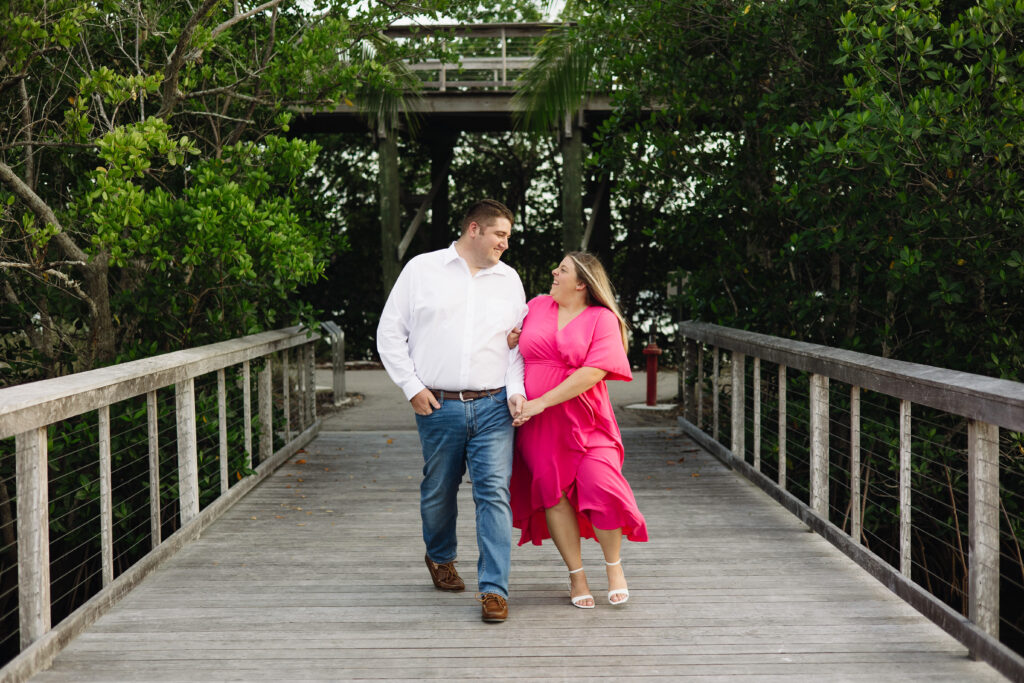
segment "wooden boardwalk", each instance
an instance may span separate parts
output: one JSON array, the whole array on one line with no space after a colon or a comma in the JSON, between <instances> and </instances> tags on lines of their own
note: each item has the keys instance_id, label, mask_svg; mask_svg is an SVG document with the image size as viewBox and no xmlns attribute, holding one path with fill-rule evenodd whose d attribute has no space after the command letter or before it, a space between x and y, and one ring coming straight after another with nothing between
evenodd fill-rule
<instances>
[{"instance_id":1,"label":"wooden boardwalk","mask_svg":"<svg viewBox=\"0 0 1024 683\"><path fill-rule=\"evenodd\" d=\"M507 624L482 624L474 595L476 551L470 490L465 485L460 502L460 570L470 589L459 595L434 591L424 566L418 516L419 450L415 431L322 433L320 437L163 566L72 643L33 681L255 681L479 679L579 680L924 681L1004 681L989 666L967 659L966 650L745 480L727 470L678 431L652 428L626 429L627 472L648 521L651 543L625 544L623 556L631 591L631 602L622 609L608 606L598 545L587 541L583 551L598 609L577 610L568 605L565 571L552 545L517 547L513 555L511 615Z\"/></svg>"}]
</instances>

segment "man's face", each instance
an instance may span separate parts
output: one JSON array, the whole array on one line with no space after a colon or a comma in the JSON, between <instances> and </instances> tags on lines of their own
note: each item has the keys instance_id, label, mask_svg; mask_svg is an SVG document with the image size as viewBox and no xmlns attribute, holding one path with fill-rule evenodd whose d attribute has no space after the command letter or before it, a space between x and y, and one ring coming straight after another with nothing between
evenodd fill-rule
<instances>
[{"instance_id":1,"label":"man's face","mask_svg":"<svg viewBox=\"0 0 1024 683\"><path fill-rule=\"evenodd\" d=\"M512 224L508 219L500 217L491 220L486 226L475 222L471 223L468 230L471 250L477 267L488 268L496 265L507 248L512 229Z\"/></svg>"}]
</instances>

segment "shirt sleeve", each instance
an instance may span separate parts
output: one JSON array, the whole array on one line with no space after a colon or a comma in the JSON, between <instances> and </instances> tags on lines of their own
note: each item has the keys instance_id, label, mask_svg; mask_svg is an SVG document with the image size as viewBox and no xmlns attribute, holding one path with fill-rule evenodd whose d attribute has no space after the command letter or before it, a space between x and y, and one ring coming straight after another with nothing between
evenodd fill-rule
<instances>
[{"instance_id":1,"label":"shirt sleeve","mask_svg":"<svg viewBox=\"0 0 1024 683\"><path fill-rule=\"evenodd\" d=\"M606 370L605 380L613 380L632 381L632 376L627 356L623 345L621 332L618 319L611 311L602 308L599 312L592 339L586 355L581 365Z\"/></svg>"},{"instance_id":2,"label":"shirt sleeve","mask_svg":"<svg viewBox=\"0 0 1024 683\"><path fill-rule=\"evenodd\" d=\"M411 327L412 279L409 266L403 269L390 293L383 309L377 329L377 349L383 364L393 382L401 388L406 398L410 399L426 387L416 374L409 346L409 336Z\"/></svg>"},{"instance_id":3,"label":"shirt sleeve","mask_svg":"<svg viewBox=\"0 0 1024 683\"><path fill-rule=\"evenodd\" d=\"M524 374L524 362L518 345L510 350L509 354L508 367L505 380L507 398L519 394L526 397ZM516 273L516 278L518 282L519 296L522 303L516 326L521 329L529 308L525 301L525 293Z\"/></svg>"},{"instance_id":4,"label":"shirt sleeve","mask_svg":"<svg viewBox=\"0 0 1024 683\"><path fill-rule=\"evenodd\" d=\"M509 363L505 378L506 394L509 398L517 394L526 396L524 377L524 362L518 346L509 350Z\"/></svg>"}]
</instances>

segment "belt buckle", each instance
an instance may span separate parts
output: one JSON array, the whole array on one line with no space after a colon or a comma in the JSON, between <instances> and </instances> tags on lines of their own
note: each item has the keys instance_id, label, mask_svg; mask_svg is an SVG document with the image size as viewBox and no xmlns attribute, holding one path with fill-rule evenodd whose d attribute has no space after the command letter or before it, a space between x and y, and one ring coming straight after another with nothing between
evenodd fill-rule
<instances>
[{"instance_id":1,"label":"belt buckle","mask_svg":"<svg viewBox=\"0 0 1024 683\"><path fill-rule=\"evenodd\" d=\"M458 393L459 397L459 399L461 402L465 402L468 400L463 397L463 392L461 389Z\"/></svg>"}]
</instances>

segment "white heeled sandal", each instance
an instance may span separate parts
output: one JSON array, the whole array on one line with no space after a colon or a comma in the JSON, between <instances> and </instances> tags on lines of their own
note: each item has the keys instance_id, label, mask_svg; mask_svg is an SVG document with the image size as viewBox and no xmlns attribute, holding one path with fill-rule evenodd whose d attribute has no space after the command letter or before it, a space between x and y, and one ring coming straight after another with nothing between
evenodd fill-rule
<instances>
[{"instance_id":1,"label":"white heeled sandal","mask_svg":"<svg viewBox=\"0 0 1024 683\"><path fill-rule=\"evenodd\" d=\"M570 596L570 600L573 606L582 609L593 609L596 603L592 595L588 594L574 597L571 596L572 584L570 579L569 584ZM575 570L570 570L569 574L575 574L584 570L582 566ZM588 599L595 604L585 605L579 604Z\"/></svg>"},{"instance_id":2,"label":"white heeled sandal","mask_svg":"<svg viewBox=\"0 0 1024 683\"><path fill-rule=\"evenodd\" d=\"M609 603L614 606L620 606L625 604L629 598L629 591L625 588L619 589L609 590L607 595ZM608 566L616 566L621 564L621 557L619 561L613 562L604 562ZM613 601L612 598L618 595L624 595L623 599L617 601Z\"/></svg>"}]
</instances>

